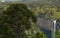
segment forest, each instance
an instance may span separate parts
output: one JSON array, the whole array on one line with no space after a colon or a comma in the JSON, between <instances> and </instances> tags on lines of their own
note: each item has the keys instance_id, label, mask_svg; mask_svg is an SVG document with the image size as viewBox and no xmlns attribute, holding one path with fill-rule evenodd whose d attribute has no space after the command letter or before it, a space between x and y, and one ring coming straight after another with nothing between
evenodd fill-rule
<instances>
[{"instance_id":1,"label":"forest","mask_svg":"<svg viewBox=\"0 0 60 38\"><path fill-rule=\"evenodd\" d=\"M58 27L55 34L55 38L60 38L60 5L58 4L59 5L55 4L51 4L41 3L32 3L34 2L30 3L14 3L8 2L10 3L5 2L7 3L0 3L0 38L47 38L48 36L42 31L41 30L41 24L39 24L38 26L37 21L38 16L41 20L41 18L47 20L52 21L57 20L57 23L56 24ZM45 27L51 31L53 31L53 27L52 29L51 24L49 27L48 22L46 26L48 27ZM43 28L43 25L42 26ZM37 28L36 29L36 27L37 27Z\"/></svg>"}]
</instances>

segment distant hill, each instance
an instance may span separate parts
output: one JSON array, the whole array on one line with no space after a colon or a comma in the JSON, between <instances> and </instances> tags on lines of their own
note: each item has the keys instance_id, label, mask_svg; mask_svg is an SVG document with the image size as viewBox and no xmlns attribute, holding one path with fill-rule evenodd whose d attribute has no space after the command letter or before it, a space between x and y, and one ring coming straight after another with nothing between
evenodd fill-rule
<instances>
[{"instance_id":1,"label":"distant hill","mask_svg":"<svg viewBox=\"0 0 60 38\"><path fill-rule=\"evenodd\" d=\"M6 1L16 1L27 2L39 1L40 2L60 2L60 0L3 0ZM0 0L0 1L4 1L2 0Z\"/></svg>"},{"instance_id":2,"label":"distant hill","mask_svg":"<svg viewBox=\"0 0 60 38\"><path fill-rule=\"evenodd\" d=\"M35 2L39 3L37 2L41 3L40 2L44 3L48 3L51 4L49 3L54 4L60 4L60 0L6 0L3 1L11 2L25 2L26 3ZM1 0L0 1L2 1L4 0Z\"/></svg>"}]
</instances>

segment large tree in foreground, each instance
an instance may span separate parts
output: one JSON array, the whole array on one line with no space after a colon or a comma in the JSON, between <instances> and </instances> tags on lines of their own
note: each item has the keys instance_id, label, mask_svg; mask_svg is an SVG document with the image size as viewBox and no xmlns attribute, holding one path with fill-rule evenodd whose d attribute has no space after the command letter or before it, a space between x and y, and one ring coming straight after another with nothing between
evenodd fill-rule
<instances>
[{"instance_id":1,"label":"large tree in foreground","mask_svg":"<svg viewBox=\"0 0 60 38\"><path fill-rule=\"evenodd\" d=\"M31 27L31 21L34 22L36 21L36 18L32 11L28 9L26 5L22 4L13 4L9 5L10 6L6 9L8 10L3 11L3 13L4 14L0 15L0 38L24 38L24 36L23 35L25 30L29 30Z\"/></svg>"}]
</instances>

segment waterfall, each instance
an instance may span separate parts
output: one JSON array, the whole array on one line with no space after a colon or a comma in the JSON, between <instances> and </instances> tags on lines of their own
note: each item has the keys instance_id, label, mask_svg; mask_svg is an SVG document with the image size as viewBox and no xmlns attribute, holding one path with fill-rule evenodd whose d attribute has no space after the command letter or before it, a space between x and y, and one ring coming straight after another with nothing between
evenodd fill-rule
<instances>
[{"instance_id":1,"label":"waterfall","mask_svg":"<svg viewBox=\"0 0 60 38\"><path fill-rule=\"evenodd\" d=\"M57 20L53 21L53 29L52 34L52 38L55 38L56 28L56 21Z\"/></svg>"}]
</instances>

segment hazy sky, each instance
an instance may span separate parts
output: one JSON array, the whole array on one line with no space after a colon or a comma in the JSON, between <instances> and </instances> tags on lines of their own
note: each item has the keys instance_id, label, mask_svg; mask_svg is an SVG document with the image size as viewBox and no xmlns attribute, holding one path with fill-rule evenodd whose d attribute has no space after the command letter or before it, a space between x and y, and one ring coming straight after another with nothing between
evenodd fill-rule
<instances>
[{"instance_id":1,"label":"hazy sky","mask_svg":"<svg viewBox=\"0 0 60 38\"><path fill-rule=\"evenodd\" d=\"M36 0L0 0L1 1L38 1Z\"/></svg>"},{"instance_id":2,"label":"hazy sky","mask_svg":"<svg viewBox=\"0 0 60 38\"><path fill-rule=\"evenodd\" d=\"M1 1L22 1L26 2L37 1L57 1L55 0L0 0Z\"/></svg>"},{"instance_id":3,"label":"hazy sky","mask_svg":"<svg viewBox=\"0 0 60 38\"><path fill-rule=\"evenodd\" d=\"M22 1L20 0L0 0L1 1Z\"/></svg>"}]
</instances>

